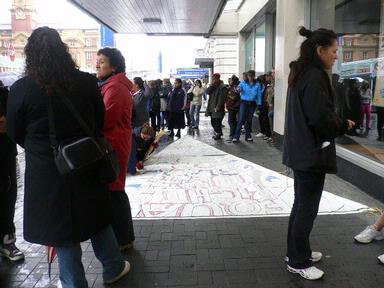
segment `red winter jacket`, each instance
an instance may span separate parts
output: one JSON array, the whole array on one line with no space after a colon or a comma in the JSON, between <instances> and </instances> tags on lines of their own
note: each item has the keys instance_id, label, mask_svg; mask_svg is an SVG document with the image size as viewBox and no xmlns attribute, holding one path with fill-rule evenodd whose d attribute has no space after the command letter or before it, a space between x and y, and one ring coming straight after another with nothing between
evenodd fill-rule
<instances>
[{"instance_id":1,"label":"red winter jacket","mask_svg":"<svg viewBox=\"0 0 384 288\"><path fill-rule=\"evenodd\" d=\"M117 153L120 166L120 173L118 179L113 183L109 185L109 191L119 191L124 190L127 170L128 162L130 156L132 139L132 126L131 122L133 105L132 92L133 84L125 75L125 73L118 73L118 74L111 76L101 88L101 92L104 102L106 111L105 116L103 132L106 138L111 144Z\"/></svg>"}]
</instances>

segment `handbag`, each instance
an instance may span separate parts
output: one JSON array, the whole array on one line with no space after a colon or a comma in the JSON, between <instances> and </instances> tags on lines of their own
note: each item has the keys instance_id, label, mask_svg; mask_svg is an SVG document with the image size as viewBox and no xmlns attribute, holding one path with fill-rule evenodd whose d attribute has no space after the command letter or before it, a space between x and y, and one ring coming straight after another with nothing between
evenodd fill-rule
<instances>
[{"instance_id":1,"label":"handbag","mask_svg":"<svg viewBox=\"0 0 384 288\"><path fill-rule=\"evenodd\" d=\"M58 143L56 136L53 108L50 95L48 95L49 100L48 103L49 135L54 154L54 161L58 170L61 175L66 176L79 175L87 171L93 170L97 171L100 182L104 184L108 184L114 182L117 178L119 174L119 165L116 153L108 141L102 136L95 137L88 126L77 111L68 98L58 93L58 96L79 124L86 136L83 136L66 139Z\"/></svg>"},{"instance_id":2,"label":"handbag","mask_svg":"<svg viewBox=\"0 0 384 288\"><path fill-rule=\"evenodd\" d=\"M193 88L192 91L187 93L187 99L188 101L192 101L194 96L193 92Z\"/></svg>"}]
</instances>

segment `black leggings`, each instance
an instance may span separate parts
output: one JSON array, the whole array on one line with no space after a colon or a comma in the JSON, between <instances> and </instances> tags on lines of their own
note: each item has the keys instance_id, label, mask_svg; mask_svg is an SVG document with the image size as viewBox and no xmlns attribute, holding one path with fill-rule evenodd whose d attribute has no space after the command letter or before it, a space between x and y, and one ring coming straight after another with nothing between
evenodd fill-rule
<instances>
[{"instance_id":1,"label":"black leggings","mask_svg":"<svg viewBox=\"0 0 384 288\"><path fill-rule=\"evenodd\" d=\"M16 156L11 156L1 160L0 165L0 242L2 242L5 235L15 233L14 219L16 198L17 198L17 191L16 168Z\"/></svg>"},{"instance_id":2,"label":"black leggings","mask_svg":"<svg viewBox=\"0 0 384 288\"><path fill-rule=\"evenodd\" d=\"M133 223L132 218L130 203L127 195L124 190L120 191L110 191L111 196L112 212L112 227L119 245L119 246L123 246L135 240Z\"/></svg>"}]
</instances>

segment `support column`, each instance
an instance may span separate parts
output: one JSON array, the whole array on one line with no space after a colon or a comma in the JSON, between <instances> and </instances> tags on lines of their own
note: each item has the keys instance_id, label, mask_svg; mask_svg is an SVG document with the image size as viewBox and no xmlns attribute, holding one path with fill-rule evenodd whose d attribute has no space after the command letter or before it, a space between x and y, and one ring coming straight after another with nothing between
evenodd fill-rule
<instances>
[{"instance_id":1,"label":"support column","mask_svg":"<svg viewBox=\"0 0 384 288\"><path fill-rule=\"evenodd\" d=\"M288 85L289 63L298 58L300 44L304 40L298 33L298 27L303 25L307 27L309 26L309 5L307 0L277 0L276 29L276 48L275 57L276 61L275 70L275 91L274 114L274 131L281 135L285 134L284 133L285 116L287 89Z\"/></svg>"},{"instance_id":2,"label":"support column","mask_svg":"<svg viewBox=\"0 0 384 288\"><path fill-rule=\"evenodd\" d=\"M245 49L246 37L243 32L242 34L241 31L238 35L238 73L240 80L242 76L242 74L245 70Z\"/></svg>"}]
</instances>

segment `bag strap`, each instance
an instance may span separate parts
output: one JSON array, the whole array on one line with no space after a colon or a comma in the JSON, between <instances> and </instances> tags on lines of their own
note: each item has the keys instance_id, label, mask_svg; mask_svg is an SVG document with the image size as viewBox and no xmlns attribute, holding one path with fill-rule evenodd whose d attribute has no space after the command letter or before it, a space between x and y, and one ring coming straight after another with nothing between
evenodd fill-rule
<instances>
[{"instance_id":1,"label":"bag strap","mask_svg":"<svg viewBox=\"0 0 384 288\"><path fill-rule=\"evenodd\" d=\"M94 138L95 136L90 129L83 119L80 114L68 98L64 96L60 93L57 93L58 96L71 113L82 129L86 134L89 137ZM48 98L49 105L48 103L49 125L49 135L53 146L55 147L59 146L57 145L56 132L54 122L54 116L52 102L51 97L52 96L48 95L49 100Z\"/></svg>"}]
</instances>

